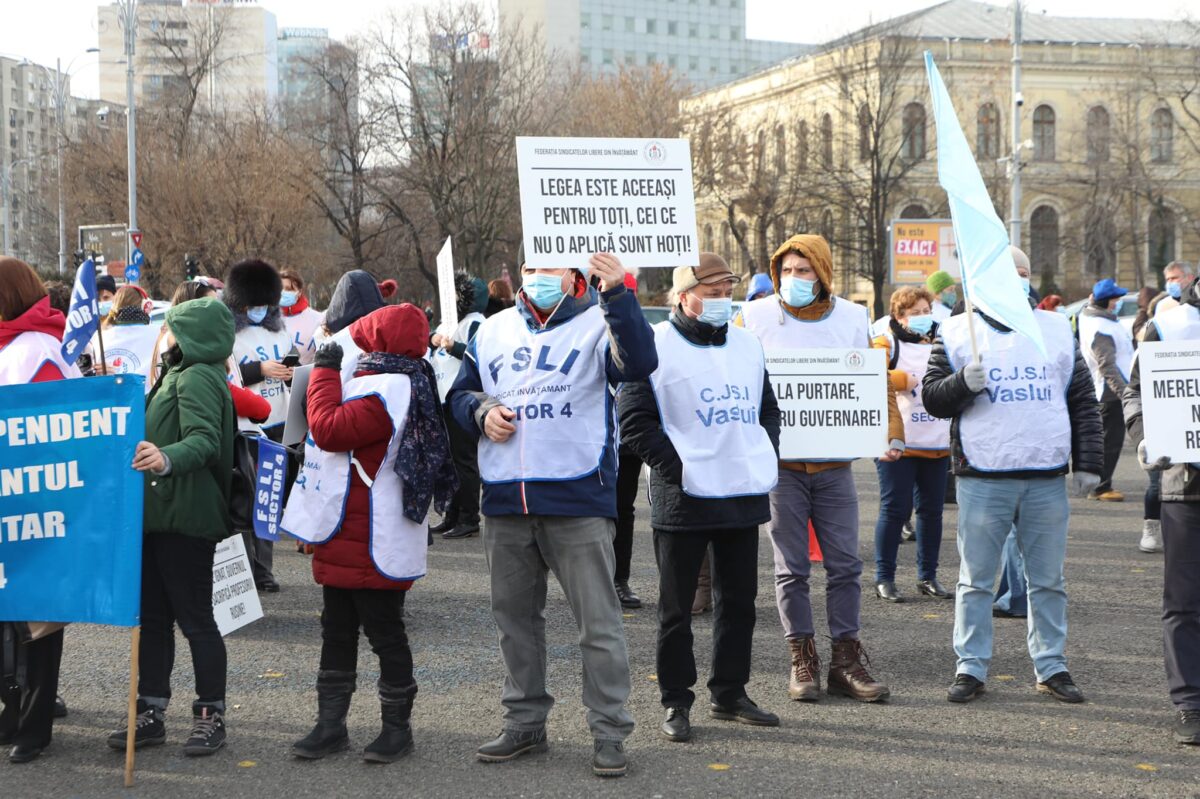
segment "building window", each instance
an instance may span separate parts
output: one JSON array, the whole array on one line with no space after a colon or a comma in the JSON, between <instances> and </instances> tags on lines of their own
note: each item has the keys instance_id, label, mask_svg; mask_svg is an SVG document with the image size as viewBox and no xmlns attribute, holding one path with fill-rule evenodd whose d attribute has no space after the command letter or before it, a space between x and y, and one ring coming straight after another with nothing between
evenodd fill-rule
<instances>
[{"instance_id":1,"label":"building window","mask_svg":"<svg viewBox=\"0 0 1200 799\"><path fill-rule=\"evenodd\" d=\"M806 214L804 212L800 212L796 218L795 227L795 233L799 234L808 233L808 222Z\"/></svg>"},{"instance_id":2,"label":"building window","mask_svg":"<svg viewBox=\"0 0 1200 799\"><path fill-rule=\"evenodd\" d=\"M787 174L787 152L786 133L783 125L777 125L774 132L774 170L777 176L781 176Z\"/></svg>"},{"instance_id":3,"label":"building window","mask_svg":"<svg viewBox=\"0 0 1200 799\"><path fill-rule=\"evenodd\" d=\"M740 26L730 26L730 33L729 37L731 41L739 41L742 39L741 28Z\"/></svg>"},{"instance_id":4,"label":"building window","mask_svg":"<svg viewBox=\"0 0 1200 799\"><path fill-rule=\"evenodd\" d=\"M1034 161L1055 161L1055 112L1047 105L1038 105L1033 114Z\"/></svg>"},{"instance_id":5,"label":"building window","mask_svg":"<svg viewBox=\"0 0 1200 799\"><path fill-rule=\"evenodd\" d=\"M700 64L699 57L695 56L689 56L688 61L688 68L689 72L697 72L700 68Z\"/></svg>"},{"instance_id":6,"label":"building window","mask_svg":"<svg viewBox=\"0 0 1200 799\"><path fill-rule=\"evenodd\" d=\"M651 65L657 63L657 54L653 52L648 52L645 57L645 65Z\"/></svg>"},{"instance_id":7,"label":"building window","mask_svg":"<svg viewBox=\"0 0 1200 799\"><path fill-rule=\"evenodd\" d=\"M716 25L709 25L709 39L714 40L719 39L719 27Z\"/></svg>"},{"instance_id":8,"label":"building window","mask_svg":"<svg viewBox=\"0 0 1200 799\"><path fill-rule=\"evenodd\" d=\"M900 213L899 218L905 220L918 220L929 219L930 215L927 209L922 205L918 203L914 203L906 206Z\"/></svg>"},{"instance_id":9,"label":"building window","mask_svg":"<svg viewBox=\"0 0 1200 799\"><path fill-rule=\"evenodd\" d=\"M678 56L673 54L668 56L667 64L669 68L673 70L678 69Z\"/></svg>"},{"instance_id":10,"label":"building window","mask_svg":"<svg viewBox=\"0 0 1200 799\"><path fill-rule=\"evenodd\" d=\"M704 228L703 246L706 252L713 252L713 228L711 224L706 224Z\"/></svg>"},{"instance_id":11,"label":"building window","mask_svg":"<svg viewBox=\"0 0 1200 799\"><path fill-rule=\"evenodd\" d=\"M859 159L864 162L871 160L872 150L872 116L869 108L865 103L859 106L858 117L858 149Z\"/></svg>"},{"instance_id":12,"label":"building window","mask_svg":"<svg viewBox=\"0 0 1200 799\"><path fill-rule=\"evenodd\" d=\"M1173 155L1173 134L1174 124L1172 112L1166 108L1159 108L1152 113L1151 124L1151 160L1155 163L1168 163L1172 161Z\"/></svg>"},{"instance_id":13,"label":"building window","mask_svg":"<svg viewBox=\"0 0 1200 799\"><path fill-rule=\"evenodd\" d=\"M720 253L727 263L732 263L732 239L730 226L727 221L721 223L721 251Z\"/></svg>"},{"instance_id":14,"label":"building window","mask_svg":"<svg viewBox=\"0 0 1200 799\"><path fill-rule=\"evenodd\" d=\"M614 18L612 14L603 14L601 17L601 31L613 31Z\"/></svg>"},{"instance_id":15,"label":"building window","mask_svg":"<svg viewBox=\"0 0 1200 799\"><path fill-rule=\"evenodd\" d=\"M822 213L821 222L820 235L832 246L834 235L834 221L832 212L827 210Z\"/></svg>"},{"instance_id":16,"label":"building window","mask_svg":"<svg viewBox=\"0 0 1200 799\"><path fill-rule=\"evenodd\" d=\"M833 124L831 115L827 113L822 116L820 126L821 150L821 156L822 166L830 169L833 165Z\"/></svg>"},{"instance_id":17,"label":"building window","mask_svg":"<svg viewBox=\"0 0 1200 799\"><path fill-rule=\"evenodd\" d=\"M678 35L678 22L673 20L667 22L667 35L674 36Z\"/></svg>"},{"instance_id":18,"label":"building window","mask_svg":"<svg viewBox=\"0 0 1200 799\"><path fill-rule=\"evenodd\" d=\"M602 52L602 63L605 65L612 65L614 62L614 53L612 49L604 49Z\"/></svg>"},{"instance_id":19,"label":"building window","mask_svg":"<svg viewBox=\"0 0 1200 799\"><path fill-rule=\"evenodd\" d=\"M910 103L904 107L902 119L902 143L901 147L902 157L906 160L912 162L923 160L926 154L926 118L924 106L919 103Z\"/></svg>"},{"instance_id":20,"label":"building window","mask_svg":"<svg viewBox=\"0 0 1200 799\"><path fill-rule=\"evenodd\" d=\"M591 17L590 13L582 13L580 16L580 24L581 30L590 30L591 26Z\"/></svg>"},{"instance_id":21,"label":"building window","mask_svg":"<svg viewBox=\"0 0 1200 799\"><path fill-rule=\"evenodd\" d=\"M730 74L740 74L741 66L740 62L734 60L730 62Z\"/></svg>"},{"instance_id":22,"label":"building window","mask_svg":"<svg viewBox=\"0 0 1200 799\"><path fill-rule=\"evenodd\" d=\"M624 19L624 24L625 32L631 33L636 31L635 18L627 15Z\"/></svg>"},{"instance_id":23,"label":"building window","mask_svg":"<svg viewBox=\"0 0 1200 799\"><path fill-rule=\"evenodd\" d=\"M690 22L688 25L688 38L699 38L699 23Z\"/></svg>"},{"instance_id":24,"label":"building window","mask_svg":"<svg viewBox=\"0 0 1200 799\"><path fill-rule=\"evenodd\" d=\"M1056 209L1046 205L1041 205L1034 210L1031 217L1030 232L1030 259L1032 274L1041 276L1041 283L1052 283L1057 275L1059 263L1059 218Z\"/></svg>"},{"instance_id":25,"label":"building window","mask_svg":"<svg viewBox=\"0 0 1200 799\"><path fill-rule=\"evenodd\" d=\"M806 121L802 120L797 124L797 145L796 149L797 165L798 171L803 172L807 170L808 166L809 136L808 126Z\"/></svg>"},{"instance_id":26,"label":"building window","mask_svg":"<svg viewBox=\"0 0 1200 799\"><path fill-rule=\"evenodd\" d=\"M1000 130L998 110L996 104L988 102L980 106L977 113L976 158L981 159L995 159L999 157L1000 151Z\"/></svg>"},{"instance_id":27,"label":"building window","mask_svg":"<svg viewBox=\"0 0 1200 799\"><path fill-rule=\"evenodd\" d=\"M1116 262L1116 230L1109 211L1095 207L1088 215L1084 224L1084 256L1085 278L1089 280L1115 276Z\"/></svg>"},{"instance_id":28,"label":"building window","mask_svg":"<svg viewBox=\"0 0 1200 799\"><path fill-rule=\"evenodd\" d=\"M647 19L645 25L645 32L648 34L657 34L657 20L653 19Z\"/></svg>"},{"instance_id":29,"label":"building window","mask_svg":"<svg viewBox=\"0 0 1200 799\"><path fill-rule=\"evenodd\" d=\"M1161 270L1168 264L1175 260L1176 246L1175 248L1176 220L1174 212L1170 208L1160 205L1150 212L1148 223L1148 264L1152 274L1161 274Z\"/></svg>"},{"instance_id":30,"label":"building window","mask_svg":"<svg viewBox=\"0 0 1200 799\"><path fill-rule=\"evenodd\" d=\"M591 61L590 54L585 51L581 52L580 59L580 63L583 65L590 65Z\"/></svg>"},{"instance_id":31,"label":"building window","mask_svg":"<svg viewBox=\"0 0 1200 799\"><path fill-rule=\"evenodd\" d=\"M1108 111L1101 106L1094 106L1088 110L1086 127L1087 137L1087 163L1102 163L1109 161L1110 151L1110 121Z\"/></svg>"},{"instance_id":32,"label":"building window","mask_svg":"<svg viewBox=\"0 0 1200 799\"><path fill-rule=\"evenodd\" d=\"M627 65L632 66L636 65L636 54L632 52L626 51L624 54L624 63Z\"/></svg>"}]
</instances>

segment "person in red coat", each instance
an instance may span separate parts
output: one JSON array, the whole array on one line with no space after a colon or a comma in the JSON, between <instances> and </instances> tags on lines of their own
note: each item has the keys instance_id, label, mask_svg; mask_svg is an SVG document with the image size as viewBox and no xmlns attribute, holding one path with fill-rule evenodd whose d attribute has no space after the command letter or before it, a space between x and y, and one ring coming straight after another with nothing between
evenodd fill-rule
<instances>
[{"instance_id":1,"label":"person in red coat","mask_svg":"<svg viewBox=\"0 0 1200 799\"><path fill-rule=\"evenodd\" d=\"M379 692L383 724L382 734L363 751L368 762L392 762L413 749L409 718L417 689L402 611L407 590L424 571L426 539L425 521L431 501L443 510L455 491L456 480L431 368L424 359L429 333L427 318L418 307L404 304L381 308L351 325L350 335L363 354L353 378L343 385L340 374L343 352L337 343L326 344L317 352L307 394L307 411L310 431L304 466L289 501L283 527L301 539L317 541L312 562L314 578L323 587L322 648L317 682L318 722L310 734L292 746L293 755L316 760L350 745L345 721L356 682L359 629L363 630L380 662ZM332 476L330 470L340 467L344 475Z\"/></svg>"}]
</instances>

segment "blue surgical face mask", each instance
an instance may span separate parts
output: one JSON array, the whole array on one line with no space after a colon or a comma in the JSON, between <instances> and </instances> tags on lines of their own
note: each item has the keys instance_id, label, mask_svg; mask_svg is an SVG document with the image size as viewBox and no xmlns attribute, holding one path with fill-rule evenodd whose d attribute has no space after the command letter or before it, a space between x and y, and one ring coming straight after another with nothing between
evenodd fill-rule
<instances>
[{"instance_id":1,"label":"blue surgical face mask","mask_svg":"<svg viewBox=\"0 0 1200 799\"><path fill-rule=\"evenodd\" d=\"M112 311L113 301L109 300L110 301L103 301L98 303L98 311L100 316L106 316Z\"/></svg>"},{"instance_id":2,"label":"blue surgical face mask","mask_svg":"<svg viewBox=\"0 0 1200 799\"><path fill-rule=\"evenodd\" d=\"M1027 277L1019 277L1020 282L1024 293L1028 296L1030 292L1031 288L1031 280Z\"/></svg>"},{"instance_id":3,"label":"blue surgical face mask","mask_svg":"<svg viewBox=\"0 0 1200 799\"><path fill-rule=\"evenodd\" d=\"M780 292L784 302L793 307L805 307L813 302L818 281L787 276L782 278L780 282Z\"/></svg>"},{"instance_id":4,"label":"blue surgical face mask","mask_svg":"<svg viewBox=\"0 0 1200 799\"><path fill-rule=\"evenodd\" d=\"M942 304L948 308L953 308L957 301L957 293L952 289L948 289L943 291L940 299Z\"/></svg>"},{"instance_id":5,"label":"blue surgical face mask","mask_svg":"<svg viewBox=\"0 0 1200 799\"><path fill-rule=\"evenodd\" d=\"M534 305L540 309L547 309L553 307L562 300L564 293L562 286L562 276L542 273L535 273L524 276L522 287L526 295Z\"/></svg>"},{"instance_id":6,"label":"blue surgical face mask","mask_svg":"<svg viewBox=\"0 0 1200 799\"><path fill-rule=\"evenodd\" d=\"M910 330L923 336L928 334L932 328L934 321L932 314L917 315L909 316L905 326Z\"/></svg>"},{"instance_id":7,"label":"blue surgical face mask","mask_svg":"<svg viewBox=\"0 0 1200 799\"><path fill-rule=\"evenodd\" d=\"M727 325L732 315L732 298L702 298L703 310L696 320L715 327Z\"/></svg>"},{"instance_id":8,"label":"blue surgical face mask","mask_svg":"<svg viewBox=\"0 0 1200 799\"><path fill-rule=\"evenodd\" d=\"M1167 283L1166 290L1168 295L1175 300L1180 300L1182 297L1182 285L1178 282Z\"/></svg>"},{"instance_id":9,"label":"blue surgical face mask","mask_svg":"<svg viewBox=\"0 0 1200 799\"><path fill-rule=\"evenodd\" d=\"M286 308L294 306L297 303L299 296L298 292L294 291L285 291L282 292L279 305Z\"/></svg>"},{"instance_id":10,"label":"blue surgical face mask","mask_svg":"<svg viewBox=\"0 0 1200 799\"><path fill-rule=\"evenodd\" d=\"M269 308L268 306L259 306L255 307L251 307L247 309L247 316L251 323L257 325L262 323L268 314Z\"/></svg>"}]
</instances>

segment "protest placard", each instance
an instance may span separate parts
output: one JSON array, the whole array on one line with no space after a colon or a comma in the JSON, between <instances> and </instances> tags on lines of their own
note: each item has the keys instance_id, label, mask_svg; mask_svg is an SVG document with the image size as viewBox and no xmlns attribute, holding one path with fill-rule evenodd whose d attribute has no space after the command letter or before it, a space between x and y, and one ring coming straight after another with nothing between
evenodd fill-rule
<instances>
[{"instance_id":1,"label":"protest placard","mask_svg":"<svg viewBox=\"0 0 1200 799\"><path fill-rule=\"evenodd\" d=\"M144 379L132 376L111 376L0 387L0 620L15 621L85 622L123 626L139 624L144 476L131 467L137 443L144 438Z\"/></svg>"},{"instance_id":2,"label":"protest placard","mask_svg":"<svg viewBox=\"0 0 1200 799\"><path fill-rule=\"evenodd\" d=\"M305 400L313 367L312 363L294 368L288 408L282 442L286 446L290 447L299 444L305 440L308 432L308 426L305 408Z\"/></svg>"},{"instance_id":3,"label":"protest placard","mask_svg":"<svg viewBox=\"0 0 1200 799\"><path fill-rule=\"evenodd\" d=\"M584 268L593 252L608 252L617 255L626 267L670 267L699 264L689 142L685 139L626 139L518 137L516 141L525 260L529 268Z\"/></svg>"},{"instance_id":4,"label":"protest placard","mask_svg":"<svg viewBox=\"0 0 1200 799\"><path fill-rule=\"evenodd\" d=\"M262 617L263 613L259 596L256 589L243 538L239 533L219 542L214 555L213 574L213 613L221 635L225 636Z\"/></svg>"},{"instance_id":5,"label":"protest placard","mask_svg":"<svg viewBox=\"0 0 1200 799\"><path fill-rule=\"evenodd\" d=\"M849 460L861 457L879 457L887 448L887 378L885 353L879 349L798 349L769 351L766 355L766 364L782 416L780 457L785 460Z\"/></svg>"},{"instance_id":6,"label":"protest placard","mask_svg":"<svg viewBox=\"0 0 1200 799\"><path fill-rule=\"evenodd\" d=\"M1200 341L1143 342L1139 347L1137 355L1140 365L1144 434L1148 461L1152 461L1165 456L1174 463L1200 463Z\"/></svg>"},{"instance_id":7,"label":"protest placard","mask_svg":"<svg viewBox=\"0 0 1200 799\"><path fill-rule=\"evenodd\" d=\"M255 534L258 538L271 541L279 541L278 529L283 510L284 494L288 470L288 452L286 448L264 436L258 439L258 457L253 524Z\"/></svg>"},{"instance_id":8,"label":"protest placard","mask_svg":"<svg viewBox=\"0 0 1200 799\"><path fill-rule=\"evenodd\" d=\"M436 257L437 276L438 282L440 320L443 325L447 324L452 331L458 324L457 307L457 298L454 280L454 269L452 245L452 240L448 237Z\"/></svg>"}]
</instances>

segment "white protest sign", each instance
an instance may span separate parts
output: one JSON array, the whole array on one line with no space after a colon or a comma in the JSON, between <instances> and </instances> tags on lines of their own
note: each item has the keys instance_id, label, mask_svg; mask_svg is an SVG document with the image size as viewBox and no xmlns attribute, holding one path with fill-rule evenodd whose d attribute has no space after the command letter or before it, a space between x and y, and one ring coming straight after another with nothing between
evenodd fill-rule
<instances>
[{"instance_id":1,"label":"white protest sign","mask_svg":"<svg viewBox=\"0 0 1200 799\"><path fill-rule=\"evenodd\" d=\"M516 142L525 262L532 268L585 267L593 252L611 252L627 267L670 267L699 264L690 152L687 139L621 139L517 137Z\"/></svg>"},{"instance_id":2,"label":"white protest sign","mask_svg":"<svg viewBox=\"0 0 1200 799\"><path fill-rule=\"evenodd\" d=\"M1137 352L1140 368L1144 434L1148 460L1152 462L1164 456L1169 457L1173 463L1200 463L1200 341L1185 341L1143 342Z\"/></svg>"},{"instance_id":3,"label":"white protest sign","mask_svg":"<svg viewBox=\"0 0 1200 799\"><path fill-rule=\"evenodd\" d=\"M784 460L849 460L862 457L879 457L887 448L887 377L885 353L880 349L797 349L766 352L766 364L782 416L780 456Z\"/></svg>"},{"instance_id":4,"label":"white protest sign","mask_svg":"<svg viewBox=\"0 0 1200 799\"><path fill-rule=\"evenodd\" d=\"M213 612L221 635L225 636L250 623L263 617L263 611L253 578L250 564L242 536L236 534L220 542L216 547L213 569Z\"/></svg>"},{"instance_id":5,"label":"white protest sign","mask_svg":"<svg viewBox=\"0 0 1200 799\"><path fill-rule=\"evenodd\" d=\"M454 268L451 239L448 237L436 258L440 311L442 324L448 323L451 330L458 325L457 308L457 301L454 280Z\"/></svg>"}]
</instances>

